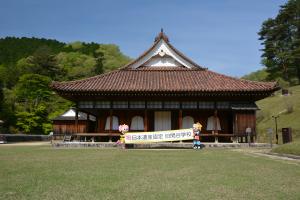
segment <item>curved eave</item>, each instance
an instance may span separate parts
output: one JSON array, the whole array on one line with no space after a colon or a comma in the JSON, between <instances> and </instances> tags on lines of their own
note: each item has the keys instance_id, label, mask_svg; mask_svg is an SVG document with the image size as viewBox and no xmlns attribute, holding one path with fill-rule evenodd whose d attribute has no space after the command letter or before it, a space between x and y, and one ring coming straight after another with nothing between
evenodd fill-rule
<instances>
[{"instance_id":1,"label":"curved eave","mask_svg":"<svg viewBox=\"0 0 300 200\"><path fill-rule=\"evenodd\" d=\"M259 100L269 96L279 89L279 86L271 90L247 91L178 91L174 92L168 91L161 92L161 91L152 92L138 91L127 91L125 92L119 91L67 91L55 90L59 95L63 97L72 101L76 101L80 98L85 99L92 99L97 97L102 98L125 97L125 98L130 97L130 98L139 97L162 97L160 98L169 97L196 97L194 98L200 97L204 97L211 98L215 97L238 98L247 98L255 100Z\"/></svg>"}]
</instances>

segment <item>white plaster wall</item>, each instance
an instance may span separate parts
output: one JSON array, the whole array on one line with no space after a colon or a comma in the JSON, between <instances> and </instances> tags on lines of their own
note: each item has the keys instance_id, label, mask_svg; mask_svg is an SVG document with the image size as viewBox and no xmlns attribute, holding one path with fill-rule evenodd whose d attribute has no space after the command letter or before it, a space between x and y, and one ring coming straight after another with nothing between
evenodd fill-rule
<instances>
[{"instance_id":1,"label":"white plaster wall","mask_svg":"<svg viewBox=\"0 0 300 200\"><path fill-rule=\"evenodd\" d=\"M150 67L176 67L181 66L177 61L172 58L166 57L160 57L162 58L154 57L156 58L152 58L143 65L143 66Z\"/></svg>"},{"instance_id":2,"label":"white plaster wall","mask_svg":"<svg viewBox=\"0 0 300 200\"><path fill-rule=\"evenodd\" d=\"M62 115L62 116L67 117L75 117L76 116L76 112L72 109L69 110ZM86 117L87 115L85 113L79 112L78 115L79 117L83 116L81 117ZM94 121L97 119L93 116L91 115L89 116L90 120Z\"/></svg>"},{"instance_id":3,"label":"white plaster wall","mask_svg":"<svg viewBox=\"0 0 300 200\"><path fill-rule=\"evenodd\" d=\"M179 63L184 66L188 68L192 68L194 66L186 60L184 59L172 50L166 42L162 39L161 39L153 49L146 55L140 60L132 65L132 68L136 68L143 65L148 61L154 56L158 54L161 50L167 54L168 55L172 57Z\"/></svg>"}]
</instances>

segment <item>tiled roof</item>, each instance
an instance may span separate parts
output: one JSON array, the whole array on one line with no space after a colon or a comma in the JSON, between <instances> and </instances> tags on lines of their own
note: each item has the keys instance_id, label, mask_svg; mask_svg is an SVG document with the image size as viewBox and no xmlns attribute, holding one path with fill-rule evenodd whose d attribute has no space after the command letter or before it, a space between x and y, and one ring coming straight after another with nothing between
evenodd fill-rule
<instances>
[{"instance_id":1,"label":"tiled roof","mask_svg":"<svg viewBox=\"0 0 300 200\"><path fill-rule=\"evenodd\" d=\"M148 68L146 67L134 70L128 69L122 69L82 80L66 82L53 82L51 86L54 90L64 92L95 92L99 93L112 92L226 92L254 92L273 91L278 88L276 82L258 82L239 79L216 73L206 69L191 69L176 67L173 68L169 67L164 67L158 68L154 67Z\"/></svg>"},{"instance_id":2,"label":"tiled roof","mask_svg":"<svg viewBox=\"0 0 300 200\"><path fill-rule=\"evenodd\" d=\"M264 92L268 94L278 89L278 86L276 82L258 82L239 79L213 72L196 64L171 45L167 36L161 31L155 39L153 46L152 46L139 57L122 68L114 71L93 77L75 81L63 82L52 82L51 87L59 93L78 94L84 93L102 95L108 93L157 93L181 93L204 94L207 92L211 92L221 94L225 92L241 93L248 92L246 93ZM178 65L177 67L167 66L162 67L152 66L143 66L149 57L149 55L156 56L151 54L152 50L158 47L161 42L165 42L168 47L178 56L185 61L181 63L188 63L190 67Z\"/></svg>"}]
</instances>

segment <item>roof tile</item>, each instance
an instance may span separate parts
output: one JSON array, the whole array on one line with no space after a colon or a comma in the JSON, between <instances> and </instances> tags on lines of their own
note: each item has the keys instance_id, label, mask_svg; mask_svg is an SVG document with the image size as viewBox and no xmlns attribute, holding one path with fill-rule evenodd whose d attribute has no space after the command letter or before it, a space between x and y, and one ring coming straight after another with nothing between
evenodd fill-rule
<instances>
[{"instance_id":1,"label":"roof tile","mask_svg":"<svg viewBox=\"0 0 300 200\"><path fill-rule=\"evenodd\" d=\"M209 70L197 69L199 70L191 69L181 69L175 68L171 71L170 68L157 68L152 70L131 70L123 69L85 79L81 80L66 82L53 82L51 86L54 89L58 91L79 92L148 92L186 92L190 91L197 92L203 92L242 91L246 92L253 91L269 91L274 90L278 87L276 82L260 82L244 80L231 77L216 73Z\"/></svg>"}]
</instances>

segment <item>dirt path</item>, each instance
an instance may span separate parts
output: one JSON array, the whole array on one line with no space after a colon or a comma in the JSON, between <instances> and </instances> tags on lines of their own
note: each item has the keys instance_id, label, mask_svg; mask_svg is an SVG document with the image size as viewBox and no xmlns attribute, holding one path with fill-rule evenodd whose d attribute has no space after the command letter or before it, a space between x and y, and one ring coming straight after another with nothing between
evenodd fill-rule
<instances>
[{"instance_id":1,"label":"dirt path","mask_svg":"<svg viewBox=\"0 0 300 200\"><path fill-rule=\"evenodd\" d=\"M22 142L12 143L0 144L0 148L2 146L38 146L47 145L51 145L50 141L41 141L37 142Z\"/></svg>"},{"instance_id":2,"label":"dirt path","mask_svg":"<svg viewBox=\"0 0 300 200\"><path fill-rule=\"evenodd\" d=\"M273 154L271 153L271 149L267 149L261 148L263 149L257 148L242 148L240 149L232 149L232 151L236 151L244 153L251 156L261 157L265 157L276 160L283 161L289 161L289 163L291 163L296 164L300 166L300 159L295 157L297 157L298 156L292 157L290 157L278 154Z\"/></svg>"}]
</instances>

